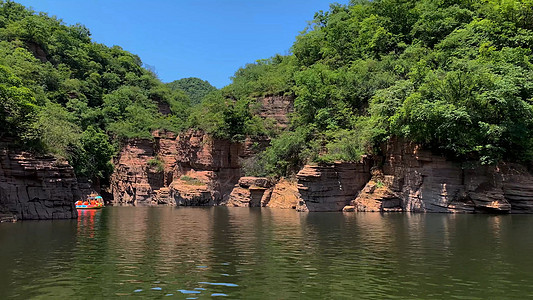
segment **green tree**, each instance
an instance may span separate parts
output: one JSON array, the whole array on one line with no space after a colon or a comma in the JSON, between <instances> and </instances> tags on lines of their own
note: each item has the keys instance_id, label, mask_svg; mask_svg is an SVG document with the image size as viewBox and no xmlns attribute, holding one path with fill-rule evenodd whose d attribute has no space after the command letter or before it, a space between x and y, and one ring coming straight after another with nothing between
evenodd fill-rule
<instances>
[{"instance_id":1,"label":"green tree","mask_svg":"<svg viewBox=\"0 0 533 300\"><path fill-rule=\"evenodd\" d=\"M32 120L35 107L35 99L29 89L23 86L21 80L17 77L5 66L0 65L0 126L2 127L2 131L0 131L0 138L7 136L10 137L15 137L21 135L28 127Z\"/></svg>"},{"instance_id":2,"label":"green tree","mask_svg":"<svg viewBox=\"0 0 533 300\"><path fill-rule=\"evenodd\" d=\"M195 77L189 77L176 80L167 84L172 90L179 90L184 91L186 95L190 98L192 105L196 105L200 103L205 96L210 93L217 90L217 89L208 82Z\"/></svg>"}]
</instances>

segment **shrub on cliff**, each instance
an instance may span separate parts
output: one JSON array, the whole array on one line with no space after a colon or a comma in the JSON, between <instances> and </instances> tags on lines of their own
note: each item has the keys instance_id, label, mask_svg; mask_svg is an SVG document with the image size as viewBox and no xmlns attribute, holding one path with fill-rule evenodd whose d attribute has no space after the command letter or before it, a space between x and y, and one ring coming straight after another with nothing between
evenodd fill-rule
<instances>
[{"instance_id":1,"label":"shrub on cliff","mask_svg":"<svg viewBox=\"0 0 533 300\"><path fill-rule=\"evenodd\" d=\"M251 100L247 98L237 99L227 98L222 91L216 91L208 95L203 99L202 103L194 108L188 120L188 126L201 129L218 138L229 139L236 141L242 141L247 135L252 136L269 134L262 119L258 116L252 114L251 105Z\"/></svg>"}]
</instances>

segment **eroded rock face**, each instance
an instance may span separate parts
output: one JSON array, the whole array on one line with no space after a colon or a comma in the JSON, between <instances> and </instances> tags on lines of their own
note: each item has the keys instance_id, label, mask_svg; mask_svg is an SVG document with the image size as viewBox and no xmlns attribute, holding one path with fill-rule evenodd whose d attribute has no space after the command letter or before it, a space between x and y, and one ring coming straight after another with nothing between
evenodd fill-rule
<instances>
[{"instance_id":1,"label":"eroded rock face","mask_svg":"<svg viewBox=\"0 0 533 300\"><path fill-rule=\"evenodd\" d=\"M124 147L115 162L115 171L111 179L111 189L114 199L113 203L119 205L155 205L159 204L174 205L215 205L227 203L230 194L243 173L239 161L250 157L265 148L269 142L267 138L248 138L242 143L234 143L228 140L216 139L198 130L189 130L177 136L167 132L153 132L154 140L145 139L131 140ZM292 112L294 100L292 96L267 96L258 99L258 115L266 119L271 119L274 125L280 128L288 127L289 121L288 114ZM165 113L168 109L160 105L160 112ZM155 164L156 160L163 164Z\"/></svg>"},{"instance_id":2,"label":"eroded rock face","mask_svg":"<svg viewBox=\"0 0 533 300\"><path fill-rule=\"evenodd\" d=\"M153 132L154 140L142 139L131 140L123 148L115 162L115 170L111 178L111 190L113 194L114 204L119 205L175 205L176 203L172 191L170 187L176 178L175 170L178 163L178 144L176 141L177 136L173 133L169 132Z\"/></svg>"},{"instance_id":3,"label":"eroded rock face","mask_svg":"<svg viewBox=\"0 0 533 300\"><path fill-rule=\"evenodd\" d=\"M421 212L470 212L529 213L533 212L533 176L522 166L515 164L501 164L497 166L483 166L453 162L410 143L394 140L386 146L381 174L368 183L358 196L351 204L359 211L398 211Z\"/></svg>"},{"instance_id":4,"label":"eroded rock face","mask_svg":"<svg viewBox=\"0 0 533 300\"><path fill-rule=\"evenodd\" d=\"M215 139L200 131L194 130L190 130L179 135L177 139L177 167L174 173L179 177L185 176L197 181L204 183L206 187L198 184L194 185L189 185L188 193L195 189L202 193L206 190L210 193L213 204L219 204L227 201L234 185L237 183L242 174L240 169L239 160L244 157L245 150L242 143L233 143L227 140ZM179 193L179 197L183 197L184 193Z\"/></svg>"},{"instance_id":5,"label":"eroded rock face","mask_svg":"<svg viewBox=\"0 0 533 300\"><path fill-rule=\"evenodd\" d=\"M239 161L255 152L250 148L258 143L248 140L243 143L235 143L225 140L215 139L199 130L190 130L177 136L171 133L163 132L154 132L154 140L132 140L123 148L116 162L115 172L112 177L112 188L115 203L119 205L217 205L226 202L234 186L238 181L242 174Z\"/></svg>"},{"instance_id":6,"label":"eroded rock face","mask_svg":"<svg viewBox=\"0 0 533 300\"><path fill-rule=\"evenodd\" d=\"M0 211L8 212L23 220L52 219L63 219L78 218L74 203L83 197L78 188L78 184L72 167L66 162L61 162L52 157L35 157L29 153L4 150L0 150Z\"/></svg>"},{"instance_id":7,"label":"eroded rock face","mask_svg":"<svg viewBox=\"0 0 533 300\"><path fill-rule=\"evenodd\" d=\"M272 208L295 209L298 207L300 200L300 195L298 190L297 181L290 181L285 179L281 179L272 189L270 197L267 202L262 205L268 207Z\"/></svg>"},{"instance_id":8,"label":"eroded rock face","mask_svg":"<svg viewBox=\"0 0 533 300\"><path fill-rule=\"evenodd\" d=\"M227 205L237 207L264 207L288 209L296 209L300 200L299 194L296 182L290 181L283 178L276 183L275 184L266 178L260 177L241 177L238 184L234 188L230 195Z\"/></svg>"},{"instance_id":9,"label":"eroded rock face","mask_svg":"<svg viewBox=\"0 0 533 300\"><path fill-rule=\"evenodd\" d=\"M306 165L297 175L299 193L302 201L299 210L304 211L341 211L349 202L355 198L359 191L363 188L370 178L370 173L371 161L365 157L361 162L355 163L337 163L326 165Z\"/></svg>"},{"instance_id":10,"label":"eroded rock face","mask_svg":"<svg viewBox=\"0 0 533 300\"><path fill-rule=\"evenodd\" d=\"M351 205L345 207L342 211L355 211L380 212L403 211L401 198L400 200L396 194L391 191L389 187L380 180L370 180L361 191L355 200L351 202Z\"/></svg>"},{"instance_id":11,"label":"eroded rock face","mask_svg":"<svg viewBox=\"0 0 533 300\"><path fill-rule=\"evenodd\" d=\"M499 168L504 175L503 178L503 194L505 198L511 205L511 213L533 213L533 177L524 166L513 164L508 165L500 165Z\"/></svg>"},{"instance_id":12,"label":"eroded rock face","mask_svg":"<svg viewBox=\"0 0 533 300\"><path fill-rule=\"evenodd\" d=\"M272 190L270 188L272 185L267 178L259 177L241 177L237 185L233 189L229 197L227 204L227 206L242 207L260 207L264 206L263 203L268 203L269 201Z\"/></svg>"},{"instance_id":13,"label":"eroded rock face","mask_svg":"<svg viewBox=\"0 0 533 300\"><path fill-rule=\"evenodd\" d=\"M150 140L139 139L130 141L122 150L115 164L115 169L111 179L111 187L115 205L148 205L157 204L154 200L155 192L158 188L163 187L164 175L162 171L158 169L155 161L156 157L155 142ZM149 161L153 161L154 168L150 166Z\"/></svg>"},{"instance_id":14,"label":"eroded rock face","mask_svg":"<svg viewBox=\"0 0 533 300\"><path fill-rule=\"evenodd\" d=\"M286 128L289 124L289 114L294 111L294 96L273 95L260 98L257 100L260 105L258 115L266 119L272 119L278 127L282 128Z\"/></svg>"}]
</instances>

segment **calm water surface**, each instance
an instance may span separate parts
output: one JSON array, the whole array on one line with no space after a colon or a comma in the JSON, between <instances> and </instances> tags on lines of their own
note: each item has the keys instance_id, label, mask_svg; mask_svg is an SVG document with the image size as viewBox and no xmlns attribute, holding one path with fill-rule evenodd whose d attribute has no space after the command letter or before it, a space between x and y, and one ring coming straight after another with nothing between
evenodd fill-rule
<instances>
[{"instance_id":1,"label":"calm water surface","mask_svg":"<svg viewBox=\"0 0 533 300\"><path fill-rule=\"evenodd\" d=\"M382 214L374 213L345 214L339 213L298 213L292 210L278 210L216 207L206 208L169 208L110 207L99 211L84 211L78 220L59 221L21 222L13 224L0 224L0 298L36 299L133 297L150 298L205 299L218 296L237 299L453 299L492 299L533 297L533 216L517 215Z\"/></svg>"}]
</instances>

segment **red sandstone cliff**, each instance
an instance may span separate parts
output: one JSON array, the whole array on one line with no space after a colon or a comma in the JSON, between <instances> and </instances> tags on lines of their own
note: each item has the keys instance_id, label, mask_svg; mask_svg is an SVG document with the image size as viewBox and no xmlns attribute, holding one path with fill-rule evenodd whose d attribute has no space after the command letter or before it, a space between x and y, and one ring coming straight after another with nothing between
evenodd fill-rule
<instances>
[{"instance_id":1,"label":"red sandstone cliff","mask_svg":"<svg viewBox=\"0 0 533 300\"><path fill-rule=\"evenodd\" d=\"M254 153L250 148L253 143L248 140L243 143L233 143L227 140L215 139L201 131L190 130L176 136L171 133L154 133L154 140L132 140L123 148L117 159L115 171L112 177L111 188L116 204L147 205L161 204L176 205L214 205L226 202L234 186L242 175L239 160Z\"/></svg>"},{"instance_id":2,"label":"red sandstone cliff","mask_svg":"<svg viewBox=\"0 0 533 300\"><path fill-rule=\"evenodd\" d=\"M229 197L227 204L228 206L245 207L263 207L269 202L272 191L271 188L272 184L267 178L257 177L241 177L237 185L233 189Z\"/></svg>"},{"instance_id":3,"label":"red sandstone cliff","mask_svg":"<svg viewBox=\"0 0 533 300\"><path fill-rule=\"evenodd\" d=\"M364 186L370 178L370 173L371 161L366 157L357 163L340 163L317 165L318 166L307 165L297 174L298 184L298 188L302 201L301 205L297 210L306 211L341 211L357 194Z\"/></svg>"},{"instance_id":4,"label":"red sandstone cliff","mask_svg":"<svg viewBox=\"0 0 533 300\"><path fill-rule=\"evenodd\" d=\"M52 157L34 157L31 153L15 151L0 150L0 210L14 214L19 219L63 219L76 218L78 214L73 203L82 197L73 169L68 163L59 161Z\"/></svg>"},{"instance_id":5,"label":"red sandstone cliff","mask_svg":"<svg viewBox=\"0 0 533 300\"><path fill-rule=\"evenodd\" d=\"M178 135L166 132L154 132L154 140L138 139L129 141L122 149L115 161L115 170L111 180L111 191L116 205L154 205L158 204L177 205L216 205L226 203L234 187L242 175L240 160L255 154L257 144L264 147L269 141L264 139L247 139L242 143L234 143L228 140L217 139L197 130L189 130ZM293 111L293 98L288 96L267 96L258 99L259 106L257 114L266 119L272 119L275 125L284 129L289 123L288 114Z\"/></svg>"},{"instance_id":6,"label":"red sandstone cliff","mask_svg":"<svg viewBox=\"0 0 533 300\"><path fill-rule=\"evenodd\" d=\"M393 139L383 149L384 157L364 161L358 164L348 164L344 163L315 166L306 165L298 174L298 187L301 198L300 210L319 211L338 211L344 208L345 211L368 211L445 212L467 212L533 213L533 175L523 166L516 164L502 163L496 166L483 166L472 163L464 164L448 160L442 156L436 155L414 144ZM370 165L374 165L371 172Z\"/></svg>"},{"instance_id":7,"label":"red sandstone cliff","mask_svg":"<svg viewBox=\"0 0 533 300\"><path fill-rule=\"evenodd\" d=\"M300 198L296 182L292 182L285 179L282 179L275 183L266 178L258 177L241 177L238 183L231 192L227 206L246 207L268 207L273 208L296 209L300 201Z\"/></svg>"},{"instance_id":8,"label":"red sandstone cliff","mask_svg":"<svg viewBox=\"0 0 533 300\"><path fill-rule=\"evenodd\" d=\"M417 212L496 212L533 213L533 177L523 166L503 163L497 166L466 166L446 159L421 148L414 144L394 140L389 143L384 150L385 155L379 178L369 183L352 203L356 210L363 211L382 211L395 210ZM381 184L376 189L376 180Z\"/></svg>"},{"instance_id":9,"label":"red sandstone cliff","mask_svg":"<svg viewBox=\"0 0 533 300\"><path fill-rule=\"evenodd\" d=\"M272 119L278 127L282 128L286 128L289 124L289 116L294 110L294 97L290 96L271 95L257 99L259 105L258 115L265 119Z\"/></svg>"}]
</instances>

